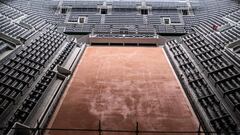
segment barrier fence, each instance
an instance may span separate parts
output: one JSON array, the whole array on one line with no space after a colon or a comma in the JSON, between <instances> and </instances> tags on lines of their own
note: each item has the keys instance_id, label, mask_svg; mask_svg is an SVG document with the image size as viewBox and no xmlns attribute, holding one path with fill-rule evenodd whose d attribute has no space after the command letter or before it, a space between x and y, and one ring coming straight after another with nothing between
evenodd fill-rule
<instances>
[{"instance_id":1,"label":"barrier fence","mask_svg":"<svg viewBox=\"0 0 240 135\"><path fill-rule=\"evenodd\" d=\"M38 126L34 128L26 127L13 127L9 130L15 130L14 133L15 135L17 131L19 134L20 132L26 134L26 130L28 134L29 135L44 135L45 132L48 131L68 132L94 132L99 134L97 135L103 135L104 131L106 133L131 133L137 135L141 135L146 134L144 135L153 134L192 134L196 135L209 134L240 134L240 131L203 131L201 127L201 125L199 125L198 129L195 131L160 131L156 130L152 131L148 130L140 130L139 127L139 123L137 122L134 130L126 130L110 129L106 129L102 128L101 120L100 122L99 120L98 126L99 127L95 129L79 128L42 128ZM8 128L2 127L0 127L0 130L4 130ZM22 135L21 133L20 135Z\"/></svg>"}]
</instances>

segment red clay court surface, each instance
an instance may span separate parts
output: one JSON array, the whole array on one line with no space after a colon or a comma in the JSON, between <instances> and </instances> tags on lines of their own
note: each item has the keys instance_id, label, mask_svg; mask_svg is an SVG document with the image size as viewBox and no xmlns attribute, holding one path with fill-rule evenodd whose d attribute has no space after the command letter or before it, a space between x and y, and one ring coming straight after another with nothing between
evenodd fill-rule
<instances>
[{"instance_id":1,"label":"red clay court surface","mask_svg":"<svg viewBox=\"0 0 240 135\"><path fill-rule=\"evenodd\" d=\"M62 99L48 127L57 128L77 128L98 129L98 121L101 120L103 130L104 129L135 130L136 125L136 121L139 121L139 130L164 131L196 131L198 128L198 121L192 111L192 109L169 64L162 48L138 47L88 47L85 51L83 56L78 65ZM56 135L71 135L75 134L86 135L98 135L98 132L52 131L47 134ZM134 135L134 133L108 133L104 132L103 135ZM151 134L143 134L147 135Z\"/></svg>"}]
</instances>

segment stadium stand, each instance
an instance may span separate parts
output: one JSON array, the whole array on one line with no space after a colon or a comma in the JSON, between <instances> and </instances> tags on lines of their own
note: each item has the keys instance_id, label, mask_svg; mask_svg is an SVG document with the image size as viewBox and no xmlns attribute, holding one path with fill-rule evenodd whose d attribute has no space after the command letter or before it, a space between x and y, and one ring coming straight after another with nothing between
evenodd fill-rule
<instances>
[{"instance_id":1,"label":"stadium stand","mask_svg":"<svg viewBox=\"0 0 240 135\"><path fill-rule=\"evenodd\" d=\"M24 123L24 120L25 122L30 114L34 111L34 107L41 102L38 101L41 100L41 96L43 95L45 91L47 91L53 81L56 80L57 76L57 74L58 73L54 72L54 67L55 69L57 65L59 66L63 65L66 59L72 51L77 44L70 42L64 48L59 55L50 66L48 70L46 72L37 83L35 86L35 89L31 90L31 91L22 103L21 105L16 111L13 116L8 123L10 128L17 120L17 122Z\"/></svg>"},{"instance_id":2,"label":"stadium stand","mask_svg":"<svg viewBox=\"0 0 240 135\"><path fill-rule=\"evenodd\" d=\"M211 131L226 134L239 134L240 124L240 30L240 5L239 1L233 0L195 0L183 1L179 0L167 1L162 0L158 1L150 1L145 3L145 7L150 7L146 14L142 14L138 7L142 6L144 2L134 1L123 2L119 1L107 1L108 13L102 15L99 7L104 6L104 1L48 0L0 0L0 127L7 127L0 131L0 134L14 134L13 127L17 122L32 127L36 128L40 125L46 126L49 117L60 97L72 73L86 46L88 40L82 41L82 35L89 35L99 38L128 38L132 39L143 38L154 38L159 37L165 40L174 37L163 45L166 53L191 103L204 131ZM81 24L78 17L83 17L86 19ZM131 45L139 45L139 43L131 43ZM109 41L106 45L112 45ZM164 19L169 20L168 24Z\"/></svg>"},{"instance_id":3,"label":"stadium stand","mask_svg":"<svg viewBox=\"0 0 240 135\"><path fill-rule=\"evenodd\" d=\"M168 49L172 56L176 61L176 65L179 69L184 74L184 78L186 78L187 84L191 87L191 91L188 91L191 95L196 97L194 102L195 102L201 106L199 109L204 110L205 114L201 114L208 117L207 123L205 124L210 124L215 130L220 131L222 130L227 131L234 131L236 128L236 124L231 116L224 107L219 100L200 72L188 56L188 55L179 44L176 40L172 40L174 41L169 41L166 46L167 50ZM207 130L211 131L211 128Z\"/></svg>"}]
</instances>

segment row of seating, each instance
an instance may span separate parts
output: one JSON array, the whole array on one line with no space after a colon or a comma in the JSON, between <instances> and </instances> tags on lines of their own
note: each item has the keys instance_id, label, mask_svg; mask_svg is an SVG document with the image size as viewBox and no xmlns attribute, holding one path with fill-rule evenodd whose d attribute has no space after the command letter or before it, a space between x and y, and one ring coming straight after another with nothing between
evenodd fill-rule
<instances>
[{"instance_id":1,"label":"row of seating","mask_svg":"<svg viewBox=\"0 0 240 135\"><path fill-rule=\"evenodd\" d=\"M82 25L72 24L74 25L70 25L66 27L65 31L66 33L70 32L74 32L81 33L81 32L86 33L84 32L90 33L92 31L93 25L86 24Z\"/></svg>"},{"instance_id":2,"label":"row of seating","mask_svg":"<svg viewBox=\"0 0 240 135\"><path fill-rule=\"evenodd\" d=\"M0 14L1 14L8 17L9 18L13 19L13 20L18 18L24 15L23 13L9 6L4 4L0 4Z\"/></svg>"},{"instance_id":3,"label":"row of seating","mask_svg":"<svg viewBox=\"0 0 240 135\"><path fill-rule=\"evenodd\" d=\"M32 90L27 97L22 103L19 107L15 112L13 118L12 116L8 122L8 126L9 128L16 122L24 123L27 119L29 115L33 112L35 106L40 103L41 104L39 101L44 93L48 90L48 86L49 88L51 84L55 79L57 74L52 70L58 65L62 65L66 60L70 53L77 44L73 42L69 42L62 51L50 66L50 67L42 77L38 83L36 84L35 89ZM36 107L35 109L37 109Z\"/></svg>"},{"instance_id":4,"label":"row of seating","mask_svg":"<svg viewBox=\"0 0 240 135\"><path fill-rule=\"evenodd\" d=\"M112 15L136 15L140 13L135 9L137 8L123 8L115 7L114 9L114 6L111 12Z\"/></svg>"},{"instance_id":5,"label":"row of seating","mask_svg":"<svg viewBox=\"0 0 240 135\"><path fill-rule=\"evenodd\" d=\"M187 3L184 2L172 1L159 0L160 2L155 1L151 1L147 2L148 4L152 6L153 9L169 9L169 10L178 8L179 7L185 8L187 7Z\"/></svg>"},{"instance_id":6,"label":"row of seating","mask_svg":"<svg viewBox=\"0 0 240 135\"><path fill-rule=\"evenodd\" d=\"M194 16L183 16L184 21L186 26L187 26L187 30L189 30L192 28L188 26L194 26L193 28L199 32L200 32L203 34L208 34L212 32L213 32L213 25L221 26L227 23L223 18L224 17L231 13L237 11L235 10L239 10L239 3L235 2L237 1L221 0L222 1L214 0L200 0L202 1L198 1L199 5L196 9L193 9L194 13Z\"/></svg>"},{"instance_id":7,"label":"row of seating","mask_svg":"<svg viewBox=\"0 0 240 135\"><path fill-rule=\"evenodd\" d=\"M161 8L163 9L157 8L153 8L152 10L152 14L157 15L178 15L179 11L180 10L174 9L169 9Z\"/></svg>"},{"instance_id":8,"label":"row of seating","mask_svg":"<svg viewBox=\"0 0 240 135\"><path fill-rule=\"evenodd\" d=\"M71 10L72 16L74 14L79 15L79 13L87 15L96 14L97 10L97 8L72 8Z\"/></svg>"},{"instance_id":9,"label":"row of seating","mask_svg":"<svg viewBox=\"0 0 240 135\"><path fill-rule=\"evenodd\" d=\"M240 92L238 91L240 88L240 69L236 66L228 59L217 49L210 43L204 39L201 35L197 34L193 33L195 34L191 34L192 38L187 38L183 37L183 42L190 51L193 56L194 57L200 62L199 66L203 67L210 81L211 81L215 84L214 85L220 94L221 93L223 97L226 101L230 100L234 112L235 112L240 115Z\"/></svg>"},{"instance_id":10,"label":"row of seating","mask_svg":"<svg viewBox=\"0 0 240 135\"><path fill-rule=\"evenodd\" d=\"M164 24L162 20L162 18L170 18L171 19L171 23L181 23L180 20L178 12L177 14L172 14L168 15L168 14L163 15L165 14L159 15L148 15L148 20L149 24Z\"/></svg>"},{"instance_id":11,"label":"row of seating","mask_svg":"<svg viewBox=\"0 0 240 135\"><path fill-rule=\"evenodd\" d=\"M94 32L99 33L110 33L111 29L111 25L106 25L102 24L104 25L94 25Z\"/></svg>"},{"instance_id":12,"label":"row of seating","mask_svg":"<svg viewBox=\"0 0 240 135\"><path fill-rule=\"evenodd\" d=\"M42 29L42 28L51 26L51 24L50 23L46 23L48 22L40 17L41 16L35 15L29 15L29 16L22 20L21 22L25 23L33 27L38 30L38 29Z\"/></svg>"},{"instance_id":13,"label":"row of seating","mask_svg":"<svg viewBox=\"0 0 240 135\"><path fill-rule=\"evenodd\" d=\"M79 15L80 16L87 16L87 23L90 24L99 24L101 20L101 15L94 15L90 14L83 12L85 13L80 13L76 12L78 13L72 12L70 16L68 21L71 22L78 22Z\"/></svg>"},{"instance_id":14,"label":"row of seating","mask_svg":"<svg viewBox=\"0 0 240 135\"><path fill-rule=\"evenodd\" d=\"M171 1L170 2L168 1L163 0L159 2L154 2L150 1L146 2L148 4L146 5L150 5L154 8L167 9L176 9L178 7L187 7L187 4L183 2ZM102 5L103 3L103 1L64 1L63 4L65 6L73 6L74 8L78 7L79 8L96 8L96 5ZM123 1L125 2L119 1L107 1L107 5L111 5L114 8L132 8L136 9L136 5L141 5L141 2L137 1Z\"/></svg>"},{"instance_id":15,"label":"row of seating","mask_svg":"<svg viewBox=\"0 0 240 135\"><path fill-rule=\"evenodd\" d=\"M69 55L71 51L72 51L74 47L78 45L80 47L79 45L73 42L70 42L70 43L66 45L66 46L63 50L59 55L55 61L54 61L50 67L50 70L53 70L56 66L57 65L62 65Z\"/></svg>"},{"instance_id":16,"label":"row of seating","mask_svg":"<svg viewBox=\"0 0 240 135\"><path fill-rule=\"evenodd\" d=\"M194 95L198 99L194 101L201 106L201 110L203 110L207 117L207 120L212 127L217 131L232 131L236 130L236 123L228 112L224 107L215 94L203 77L200 72L192 62L191 60L180 44L175 40L173 40L166 43L168 44L166 44L168 51L173 55L170 58L174 59L175 63L179 69L183 72L184 77L186 77L188 85L191 87L191 91L187 92L190 93L194 93Z\"/></svg>"},{"instance_id":17,"label":"row of seating","mask_svg":"<svg viewBox=\"0 0 240 135\"><path fill-rule=\"evenodd\" d=\"M132 25L139 24L145 24L144 19L145 19L143 16L139 15L129 15L120 14L122 15L117 15L111 14L113 15L106 15L105 18L105 24L134 24ZM148 24L153 24L151 25L158 24L163 24L162 18L165 17L166 19L166 17L171 19L171 23L180 23L180 19L178 13L176 14L171 14L153 15L149 15L147 16L147 20ZM71 12L71 14L68 21L71 22L77 22L80 15L81 16L87 16L87 23L90 24L99 24L101 21L101 15L96 15L88 14L84 12Z\"/></svg>"},{"instance_id":18,"label":"row of seating","mask_svg":"<svg viewBox=\"0 0 240 135\"><path fill-rule=\"evenodd\" d=\"M111 14L114 15L136 15L140 13L136 10L136 7L132 6L132 7L124 8L114 7L114 5L111 11ZM162 8L163 9L158 8L154 8L151 12L151 14L155 15L170 16L178 16L178 12L177 8L170 9ZM90 8L82 7L82 5L79 7L71 9L73 15L74 14L79 14L79 13L87 15L99 14L99 12L96 7L97 6ZM126 6L130 6L132 5L124 5ZM75 6L76 5L72 6L75 7Z\"/></svg>"},{"instance_id":19,"label":"row of seating","mask_svg":"<svg viewBox=\"0 0 240 135\"><path fill-rule=\"evenodd\" d=\"M22 12L23 13L27 15L33 15L41 17L43 20L47 20L47 21L52 23L56 23L56 20L58 20L58 22L63 22L64 20L65 19L61 17L63 16L61 15L56 16L55 13L55 9L52 9L48 7L48 2L44 2L45 1L39 0L30 1L28 0L16 0L10 1L0 0L3 3L10 6L15 9ZM50 4L52 2L50 1L49 1Z\"/></svg>"},{"instance_id":20,"label":"row of seating","mask_svg":"<svg viewBox=\"0 0 240 135\"><path fill-rule=\"evenodd\" d=\"M153 26L149 25L138 25L137 28L137 32L143 34L148 34L146 33L150 34L153 34L155 31Z\"/></svg>"},{"instance_id":21,"label":"row of seating","mask_svg":"<svg viewBox=\"0 0 240 135\"><path fill-rule=\"evenodd\" d=\"M157 33L176 33L174 34L181 33L186 33L186 30L184 25L154 25L155 29Z\"/></svg>"},{"instance_id":22,"label":"row of seating","mask_svg":"<svg viewBox=\"0 0 240 135\"><path fill-rule=\"evenodd\" d=\"M45 27L49 27L53 25L47 22L47 21L43 19L38 15L27 15L30 13L25 13L16 8L10 6L6 4L0 3L0 8L1 6L0 13L0 22L1 28L0 28L2 33L10 37L18 40L22 39L25 41L35 34L37 29L38 30L39 30ZM32 27L34 28L36 29L32 29Z\"/></svg>"},{"instance_id":23,"label":"row of seating","mask_svg":"<svg viewBox=\"0 0 240 135\"><path fill-rule=\"evenodd\" d=\"M221 32L215 32L211 34L206 36L207 39L213 44L217 46L220 45L223 49L225 45L226 47L226 45L236 41L240 39L240 27L238 26L233 26L228 29Z\"/></svg>"},{"instance_id":24,"label":"row of seating","mask_svg":"<svg viewBox=\"0 0 240 135\"><path fill-rule=\"evenodd\" d=\"M126 34L123 36L124 35L114 34L97 34L96 37L103 38L125 38L123 37L130 38L154 38L155 35L151 34L139 34L141 35L135 34Z\"/></svg>"},{"instance_id":25,"label":"row of seating","mask_svg":"<svg viewBox=\"0 0 240 135\"><path fill-rule=\"evenodd\" d=\"M27 29L22 27L15 23L11 22L11 19L7 18L6 16L0 15L0 30L3 34L7 35L16 39L22 35L26 32L27 32Z\"/></svg>"},{"instance_id":26,"label":"row of seating","mask_svg":"<svg viewBox=\"0 0 240 135\"><path fill-rule=\"evenodd\" d=\"M34 90L31 91L28 96L17 109L14 114L10 119L8 122L8 128L3 132L7 133L13 125L15 122L24 123L24 122L28 117L31 113L36 105L38 104L41 97L47 89L51 82L56 76L56 73L50 70L49 69L36 85Z\"/></svg>"},{"instance_id":27,"label":"row of seating","mask_svg":"<svg viewBox=\"0 0 240 135\"><path fill-rule=\"evenodd\" d=\"M99 25L94 25L86 24L82 25L72 24L67 24L66 27L65 32L77 32L82 33L80 32L85 32L92 33L90 32L101 33L122 33L120 32L125 31L128 33L137 33L146 34L161 33L186 33L185 26L183 25L173 25L175 26L169 25L121 25L117 24L113 25L105 25L107 24Z\"/></svg>"},{"instance_id":28,"label":"row of seating","mask_svg":"<svg viewBox=\"0 0 240 135\"><path fill-rule=\"evenodd\" d=\"M198 25L194 27L197 31L203 34L209 34L215 31L213 27L215 26L220 27L228 23L221 18L217 16L215 16L210 18L209 18L205 20L201 19L201 21Z\"/></svg>"},{"instance_id":29,"label":"row of seating","mask_svg":"<svg viewBox=\"0 0 240 135\"><path fill-rule=\"evenodd\" d=\"M124 15L106 15L105 18L105 24L135 24L133 25L138 24L143 24L143 17L140 15L126 15L128 16Z\"/></svg>"},{"instance_id":30,"label":"row of seating","mask_svg":"<svg viewBox=\"0 0 240 135\"><path fill-rule=\"evenodd\" d=\"M223 18L231 13L235 15L239 9L239 4L234 1L224 0L219 1L215 0L203 0L199 1L195 1L191 2L192 8L194 16L190 15L182 16L185 24L186 31L191 31L191 26L195 25L194 29L206 34L213 32L212 27L214 25L222 26L227 23ZM5 2L7 1L1 1L29 15L38 16L48 21L55 23L64 23L65 15L58 14L57 16L55 13L59 2L45 1L32 1L24 0L18 1L14 0ZM152 4L152 15L148 15L147 19L147 23L153 25L161 23L161 19L155 19L161 17L170 17L173 23L177 23L181 22L180 12L177 8L188 8L187 4L183 2L169 2L164 1L160 2L146 2ZM105 23L110 24L123 24L136 24L140 23L142 25L146 23L141 15L132 14L131 10L132 8L136 9L136 5L129 5L125 2L110 2L113 7L112 11L112 15L106 15ZM102 4L102 2L98 2L94 1L90 2L82 1L81 2L75 1L67 1L63 2L63 6L72 6L72 14L74 14L70 16L70 22L72 18L75 22L79 15L79 10L81 14L90 15L88 19L89 19L89 23L100 23L100 15L95 15L91 14L96 11L97 13L96 4ZM125 13L125 9L130 10L128 14L121 16L121 11ZM165 33L173 33L172 29L171 29ZM129 2L129 4L136 4L139 2ZM121 6L126 8L120 8L115 6ZM167 7L161 7L165 5ZM198 6L193 7L197 4ZM134 17L136 19L131 19ZM51 6L47 5L50 4Z\"/></svg>"},{"instance_id":31,"label":"row of seating","mask_svg":"<svg viewBox=\"0 0 240 135\"><path fill-rule=\"evenodd\" d=\"M109 26L111 27L110 31L112 32L110 33L121 33L123 31L127 31L127 33L136 33L138 29L137 27L139 26L135 25L125 25L115 24L117 25L113 25Z\"/></svg>"},{"instance_id":32,"label":"row of seating","mask_svg":"<svg viewBox=\"0 0 240 135\"><path fill-rule=\"evenodd\" d=\"M17 97L22 96L26 91L26 90L43 70L49 60L50 60L60 47L62 43L65 39L66 37L62 34L58 33L55 31L49 29L38 38L31 42L31 44L27 46L18 52L2 63L1 62L0 71L0 79L1 77L0 86L0 118L4 111L8 109L9 106L17 102L17 100L16 102Z\"/></svg>"},{"instance_id":33,"label":"row of seating","mask_svg":"<svg viewBox=\"0 0 240 135\"><path fill-rule=\"evenodd\" d=\"M66 6L72 6L72 8L87 8L91 9L92 8L96 8L96 5L100 5L104 3L100 1L63 1L63 4L61 5Z\"/></svg>"},{"instance_id":34,"label":"row of seating","mask_svg":"<svg viewBox=\"0 0 240 135\"><path fill-rule=\"evenodd\" d=\"M226 18L227 18L237 23L240 21L240 9L238 10L233 12L226 16Z\"/></svg>"}]
</instances>

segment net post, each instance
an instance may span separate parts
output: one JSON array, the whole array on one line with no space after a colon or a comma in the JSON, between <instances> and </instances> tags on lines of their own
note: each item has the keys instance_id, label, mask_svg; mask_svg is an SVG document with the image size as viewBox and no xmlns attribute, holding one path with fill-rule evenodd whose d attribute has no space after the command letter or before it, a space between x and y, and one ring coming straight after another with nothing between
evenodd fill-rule
<instances>
[{"instance_id":1,"label":"net post","mask_svg":"<svg viewBox=\"0 0 240 135\"><path fill-rule=\"evenodd\" d=\"M101 120L99 120L98 127L98 129L99 135L102 135L102 129L101 124Z\"/></svg>"},{"instance_id":2,"label":"net post","mask_svg":"<svg viewBox=\"0 0 240 135\"><path fill-rule=\"evenodd\" d=\"M136 134L137 135L138 135L139 131L139 126L137 121L136 124L136 132L135 130Z\"/></svg>"}]
</instances>

